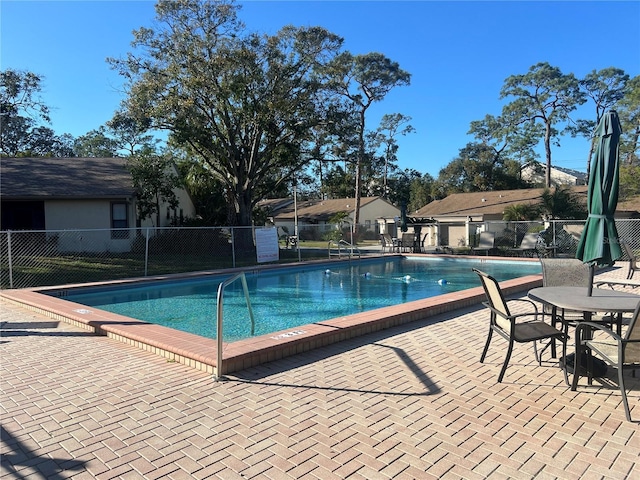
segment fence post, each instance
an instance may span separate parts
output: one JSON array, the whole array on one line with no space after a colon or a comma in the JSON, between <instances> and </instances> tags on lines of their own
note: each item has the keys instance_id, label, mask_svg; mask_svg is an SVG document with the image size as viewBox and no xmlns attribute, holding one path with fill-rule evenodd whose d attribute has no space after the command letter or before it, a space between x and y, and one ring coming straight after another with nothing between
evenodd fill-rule
<instances>
[{"instance_id":1,"label":"fence post","mask_svg":"<svg viewBox=\"0 0 640 480\"><path fill-rule=\"evenodd\" d=\"M145 241L145 276L148 276L148 266L149 246L149 228L148 226L146 230Z\"/></svg>"},{"instance_id":2,"label":"fence post","mask_svg":"<svg viewBox=\"0 0 640 480\"><path fill-rule=\"evenodd\" d=\"M7 230L7 248L8 262L9 280L9 284L10 288L13 288L13 284L12 263L11 238L11 230Z\"/></svg>"},{"instance_id":3,"label":"fence post","mask_svg":"<svg viewBox=\"0 0 640 480\"><path fill-rule=\"evenodd\" d=\"M235 239L234 237L235 227L231 227L231 235L232 255L232 265L234 269L236 265L235 246Z\"/></svg>"}]
</instances>

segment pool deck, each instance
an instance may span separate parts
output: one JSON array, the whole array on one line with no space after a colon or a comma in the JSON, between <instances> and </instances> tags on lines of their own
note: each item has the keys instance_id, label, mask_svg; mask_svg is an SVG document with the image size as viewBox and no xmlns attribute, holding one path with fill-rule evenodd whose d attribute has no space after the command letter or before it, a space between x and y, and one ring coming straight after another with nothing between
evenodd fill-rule
<instances>
[{"instance_id":1,"label":"pool deck","mask_svg":"<svg viewBox=\"0 0 640 480\"><path fill-rule=\"evenodd\" d=\"M431 317L443 313L478 304L485 299L481 286L467 290L323 321L223 345L222 368L218 370L217 342L211 339L134 319L64 300L65 292L75 287L73 285L1 291L0 296L35 311L88 330L157 354L170 360L220 376L276 360L376 331ZM501 283L507 293L522 292L541 285L541 275L532 275ZM85 284L85 286L110 284L135 283L141 279L107 282L103 284ZM175 279L194 277L198 274L188 274L183 276L171 276ZM501 260L530 262L531 259L505 259ZM40 293L49 291L63 296L59 297ZM324 261L315 263L330 265L336 264ZM150 281L152 277L140 281ZM271 265L265 268L278 268Z\"/></svg>"},{"instance_id":2,"label":"pool deck","mask_svg":"<svg viewBox=\"0 0 640 480\"><path fill-rule=\"evenodd\" d=\"M41 314L0 299L1 331L0 396L2 460L1 478L66 479L346 479L552 479L607 479L640 478L640 423L626 422L614 371L590 387L583 380L576 393L567 389L560 368L547 356L539 367L529 346L517 345L503 383L495 383L504 355L504 341L496 338L483 365L478 360L487 334L487 311L481 306L471 306L329 345L237 372L219 383L209 374ZM640 420L640 378L628 376L633 419ZM620 267L598 277L623 278L626 270Z\"/></svg>"}]
</instances>

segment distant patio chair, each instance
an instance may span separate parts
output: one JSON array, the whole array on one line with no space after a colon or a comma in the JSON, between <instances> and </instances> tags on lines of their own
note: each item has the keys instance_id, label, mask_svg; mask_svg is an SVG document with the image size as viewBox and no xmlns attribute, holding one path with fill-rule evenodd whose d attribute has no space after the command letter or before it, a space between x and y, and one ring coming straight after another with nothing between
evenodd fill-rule
<instances>
[{"instance_id":1,"label":"distant patio chair","mask_svg":"<svg viewBox=\"0 0 640 480\"><path fill-rule=\"evenodd\" d=\"M541 356L537 352L536 341L548 339L561 341L563 345L563 354L566 354L566 335L561 331L546 323L542 320L538 320L539 317L544 318L544 313L539 312L535 303L527 299L517 299L505 300L497 279L477 269L472 269L480 278L486 297L487 301L482 303L490 310L490 328L484 349L481 356L480 363L484 362L494 331L508 341L508 346L506 356L498 378L498 384L502 381L512 353L514 343L533 343L536 360L541 366ZM532 305L532 311L518 314L511 314L507 302L523 302ZM517 321L522 317L533 317L533 321Z\"/></svg>"},{"instance_id":2,"label":"distant patio chair","mask_svg":"<svg viewBox=\"0 0 640 480\"><path fill-rule=\"evenodd\" d=\"M539 233L528 233L524 235L524 236L519 246L508 250L513 254L524 256L533 257L537 254L538 248L538 241Z\"/></svg>"},{"instance_id":3,"label":"distant patio chair","mask_svg":"<svg viewBox=\"0 0 640 480\"><path fill-rule=\"evenodd\" d=\"M576 359L581 358L583 354L587 354L586 371L591 385L592 359L592 354L596 354L600 358L609 366L616 368L618 372L618 381L627 420L632 422L624 378L624 369L631 369L640 369L640 302L634 312L624 337L596 323L588 322L580 323L576 329ZM571 387L571 391L576 391L579 377L584 374L585 369L577 366L574 369L574 375ZM594 339L593 332L597 330L600 334Z\"/></svg>"},{"instance_id":4,"label":"distant patio chair","mask_svg":"<svg viewBox=\"0 0 640 480\"><path fill-rule=\"evenodd\" d=\"M494 249L495 243L495 234L492 232L481 232L479 238L479 242L477 247L473 247L472 251L474 254L483 252L487 255L489 255L489 252Z\"/></svg>"},{"instance_id":5,"label":"distant patio chair","mask_svg":"<svg viewBox=\"0 0 640 480\"><path fill-rule=\"evenodd\" d=\"M388 253L393 253L396 247L390 234L381 234L380 237L381 237L382 253L384 253L388 251Z\"/></svg>"},{"instance_id":6,"label":"distant patio chair","mask_svg":"<svg viewBox=\"0 0 640 480\"><path fill-rule=\"evenodd\" d=\"M633 252L630 245L626 242L621 242L626 255L629 257L629 265L626 278L631 279L636 271L640 270L640 266L638 266L639 261L639 257Z\"/></svg>"},{"instance_id":7,"label":"distant patio chair","mask_svg":"<svg viewBox=\"0 0 640 480\"><path fill-rule=\"evenodd\" d=\"M401 238L400 247L403 252L412 252L414 248L415 237L414 233L403 232Z\"/></svg>"},{"instance_id":8,"label":"distant patio chair","mask_svg":"<svg viewBox=\"0 0 640 480\"><path fill-rule=\"evenodd\" d=\"M580 260L573 258L541 258L540 261L542 266L543 280L543 286L567 286L588 287L590 279L589 272L589 265L584 263Z\"/></svg>"},{"instance_id":9,"label":"distant patio chair","mask_svg":"<svg viewBox=\"0 0 640 480\"><path fill-rule=\"evenodd\" d=\"M589 265L584 263L580 260L573 258L541 258L540 261L542 266L543 282L544 287L564 286L589 287L590 277L590 269ZM562 310L559 314L565 325L572 324L582 321L584 317L582 312L575 312ZM615 323L618 334L620 334L622 326L621 318L617 315L606 315L598 319L591 320L608 325L612 327ZM545 313L550 313L550 307L544 307ZM552 324L555 324L556 319L552 319Z\"/></svg>"}]
</instances>

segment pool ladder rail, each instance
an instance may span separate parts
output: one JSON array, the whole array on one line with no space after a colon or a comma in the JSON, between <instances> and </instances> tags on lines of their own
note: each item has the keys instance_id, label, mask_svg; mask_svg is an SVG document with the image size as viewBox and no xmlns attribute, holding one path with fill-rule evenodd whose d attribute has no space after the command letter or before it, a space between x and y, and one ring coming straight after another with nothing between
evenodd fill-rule
<instances>
[{"instance_id":1,"label":"pool ladder rail","mask_svg":"<svg viewBox=\"0 0 640 480\"><path fill-rule=\"evenodd\" d=\"M329 258L336 256L341 259L343 254L348 256L350 258L356 254L357 254L358 258L361 258L361 251L355 246L345 240L341 240L337 242L334 240L328 241L328 252Z\"/></svg>"},{"instance_id":2,"label":"pool ladder rail","mask_svg":"<svg viewBox=\"0 0 640 480\"><path fill-rule=\"evenodd\" d=\"M249 296L249 292L244 272L240 272L224 281L219 284L217 294L217 306L216 331L217 349L216 372L213 377L215 381L225 380L222 374L223 329L224 317L223 313L224 297L224 293L225 287L238 280L241 281L251 323L251 335L255 335L255 320Z\"/></svg>"}]
</instances>

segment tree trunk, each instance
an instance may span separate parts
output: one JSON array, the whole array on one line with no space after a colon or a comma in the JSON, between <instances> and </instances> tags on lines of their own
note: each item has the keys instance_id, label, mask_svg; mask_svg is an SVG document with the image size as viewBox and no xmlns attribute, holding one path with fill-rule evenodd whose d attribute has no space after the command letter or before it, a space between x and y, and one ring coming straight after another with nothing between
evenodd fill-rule
<instances>
[{"instance_id":1,"label":"tree trunk","mask_svg":"<svg viewBox=\"0 0 640 480\"><path fill-rule=\"evenodd\" d=\"M236 193L236 225L243 228L236 228L234 235L236 255L246 258L255 254L255 249L253 241L252 228L252 215L251 192L246 190L238 190Z\"/></svg>"},{"instance_id":2,"label":"tree trunk","mask_svg":"<svg viewBox=\"0 0 640 480\"><path fill-rule=\"evenodd\" d=\"M387 181L388 173L389 157L389 153L387 150L387 154L385 157L384 171L383 182L383 196L386 200L388 198L388 194Z\"/></svg>"},{"instance_id":3,"label":"tree trunk","mask_svg":"<svg viewBox=\"0 0 640 480\"><path fill-rule=\"evenodd\" d=\"M551 147L550 143L551 135L551 126L548 122L546 125L544 141L546 158L546 170L545 183L547 188L551 188Z\"/></svg>"},{"instance_id":4,"label":"tree trunk","mask_svg":"<svg viewBox=\"0 0 640 480\"><path fill-rule=\"evenodd\" d=\"M160 202L157 194L156 197L156 227L159 228L160 226L161 213L160 210Z\"/></svg>"},{"instance_id":5,"label":"tree trunk","mask_svg":"<svg viewBox=\"0 0 640 480\"><path fill-rule=\"evenodd\" d=\"M361 180L361 162L359 158L356 164L355 179L355 194L354 223L352 231L356 231L359 224L360 218L360 208L361 200L360 196Z\"/></svg>"},{"instance_id":6,"label":"tree trunk","mask_svg":"<svg viewBox=\"0 0 640 480\"><path fill-rule=\"evenodd\" d=\"M635 152L636 152L639 139L640 139L640 128L637 128L631 140L631 144L629 150L630 153L627 156L627 164L631 165L637 160Z\"/></svg>"},{"instance_id":7,"label":"tree trunk","mask_svg":"<svg viewBox=\"0 0 640 480\"><path fill-rule=\"evenodd\" d=\"M360 220L360 214L361 194L360 196L361 187L362 165L364 161L365 148L364 141L365 115L366 107L360 111L359 145L355 175L355 200L354 223L352 231L355 233L357 231Z\"/></svg>"},{"instance_id":8,"label":"tree trunk","mask_svg":"<svg viewBox=\"0 0 640 480\"><path fill-rule=\"evenodd\" d=\"M592 158L595 147L595 136L591 141L589 154L588 156L586 170L587 177L587 181L588 181L590 174L591 158Z\"/></svg>"}]
</instances>

